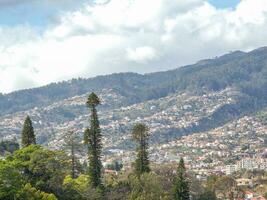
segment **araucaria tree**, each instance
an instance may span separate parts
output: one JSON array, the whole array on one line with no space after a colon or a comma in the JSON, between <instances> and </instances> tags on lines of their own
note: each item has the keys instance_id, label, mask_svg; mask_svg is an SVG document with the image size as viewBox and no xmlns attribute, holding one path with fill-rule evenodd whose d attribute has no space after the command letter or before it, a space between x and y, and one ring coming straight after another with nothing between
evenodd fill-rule
<instances>
[{"instance_id":1,"label":"araucaria tree","mask_svg":"<svg viewBox=\"0 0 267 200\"><path fill-rule=\"evenodd\" d=\"M177 173L176 177L174 182L173 193L174 200L190 200L189 188L189 184L186 178L186 169L185 167L183 158L181 158L178 166Z\"/></svg>"},{"instance_id":2,"label":"araucaria tree","mask_svg":"<svg viewBox=\"0 0 267 200\"><path fill-rule=\"evenodd\" d=\"M79 163L77 157L76 159L76 154L77 152L81 152L81 145L79 141L79 139L77 135L73 130L69 130L64 136L64 147L70 152L71 164L71 176L73 179L78 177L79 173L77 164Z\"/></svg>"},{"instance_id":3,"label":"araucaria tree","mask_svg":"<svg viewBox=\"0 0 267 200\"><path fill-rule=\"evenodd\" d=\"M135 163L135 171L136 175L140 176L141 174L150 172L149 162L148 153L148 149L149 131L148 127L144 124L140 123L136 124L135 124L133 128L132 133L133 138L138 144L136 151L137 151L137 157Z\"/></svg>"},{"instance_id":4,"label":"araucaria tree","mask_svg":"<svg viewBox=\"0 0 267 200\"><path fill-rule=\"evenodd\" d=\"M89 108L91 112L90 121L90 127L85 130L84 137L84 141L88 148L88 153L89 167L88 171L90 179L92 186L96 188L97 187L101 185L101 171L102 167L101 158L102 143L101 142L102 136L98 118L96 107L100 104L100 100L98 96L94 93L91 93L88 98L86 103Z\"/></svg>"},{"instance_id":5,"label":"araucaria tree","mask_svg":"<svg viewBox=\"0 0 267 200\"><path fill-rule=\"evenodd\" d=\"M24 122L23 129L21 135L21 141L22 147L26 147L32 144L36 144L36 140L33 127L32 124L32 122L29 116L27 116Z\"/></svg>"}]
</instances>

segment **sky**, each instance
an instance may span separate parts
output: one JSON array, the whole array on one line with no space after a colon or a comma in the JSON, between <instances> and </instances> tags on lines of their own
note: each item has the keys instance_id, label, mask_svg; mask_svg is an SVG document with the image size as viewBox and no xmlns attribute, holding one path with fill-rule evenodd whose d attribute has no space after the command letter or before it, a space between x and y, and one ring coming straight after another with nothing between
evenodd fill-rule
<instances>
[{"instance_id":1,"label":"sky","mask_svg":"<svg viewBox=\"0 0 267 200\"><path fill-rule=\"evenodd\" d=\"M54 82L81 77L85 78L118 72L130 72L146 73L171 69L193 63L199 60L213 57L237 50L247 51L267 45L267 0L121 0L0 0L0 92L7 93L17 90L41 86Z\"/></svg>"}]
</instances>

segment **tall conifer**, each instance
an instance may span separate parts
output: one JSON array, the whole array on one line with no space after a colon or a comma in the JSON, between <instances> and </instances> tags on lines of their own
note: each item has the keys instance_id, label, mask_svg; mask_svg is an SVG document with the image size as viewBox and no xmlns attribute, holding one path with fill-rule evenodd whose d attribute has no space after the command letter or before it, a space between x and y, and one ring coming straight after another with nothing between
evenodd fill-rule
<instances>
[{"instance_id":1,"label":"tall conifer","mask_svg":"<svg viewBox=\"0 0 267 200\"><path fill-rule=\"evenodd\" d=\"M84 137L84 141L88 148L88 153L89 167L88 171L92 186L97 187L101 185L101 172L102 166L101 159L102 141L101 143L102 136L98 118L96 107L100 104L100 100L96 94L95 93L91 93L88 98L87 101L87 105L89 108L91 113L90 120L90 127L85 130Z\"/></svg>"},{"instance_id":2,"label":"tall conifer","mask_svg":"<svg viewBox=\"0 0 267 200\"><path fill-rule=\"evenodd\" d=\"M148 141L149 137L148 128L145 124L140 123L135 125L134 125L133 129L132 134L134 140L139 143L137 149L137 158L135 162L135 171L138 176L146 172L150 172L149 162L148 153Z\"/></svg>"},{"instance_id":3,"label":"tall conifer","mask_svg":"<svg viewBox=\"0 0 267 200\"><path fill-rule=\"evenodd\" d=\"M185 167L183 158L181 158L178 166L177 173L174 184L173 190L173 194L174 200L190 200L189 188L189 184L186 178L186 169Z\"/></svg>"},{"instance_id":4,"label":"tall conifer","mask_svg":"<svg viewBox=\"0 0 267 200\"><path fill-rule=\"evenodd\" d=\"M77 160L76 153L77 153L81 152L82 148L81 147L81 143L80 145L79 139L77 135L73 130L69 130L64 136L64 147L69 151L71 159L71 176L73 179L78 177L79 173L78 167L79 163L78 158Z\"/></svg>"},{"instance_id":5,"label":"tall conifer","mask_svg":"<svg viewBox=\"0 0 267 200\"><path fill-rule=\"evenodd\" d=\"M21 135L21 141L22 147L26 147L32 144L36 144L36 140L33 127L32 124L32 122L29 116L27 116L24 122L23 129Z\"/></svg>"}]
</instances>

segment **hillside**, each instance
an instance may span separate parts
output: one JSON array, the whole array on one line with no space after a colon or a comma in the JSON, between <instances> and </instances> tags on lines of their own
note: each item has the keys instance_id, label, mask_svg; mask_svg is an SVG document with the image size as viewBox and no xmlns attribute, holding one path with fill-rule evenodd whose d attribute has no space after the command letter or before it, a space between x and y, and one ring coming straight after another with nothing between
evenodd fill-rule
<instances>
[{"instance_id":1,"label":"hillside","mask_svg":"<svg viewBox=\"0 0 267 200\"><path fill-rule=\"evenodd\" d=\"M183 67L168 71L142 75L133 73L127 73L115 74L86 79L75 79L68 81L58 83L54 83L43 87L19 91L4 95L0 95L0 115L6 114L29 109L38 106L48 105L55 102L78 95L81 95L93 91L100 91L104 89L113 89L121 95L127 98L126 104L138 103L147 100L155 99L166 96L171 93L186 91L192 93L201 93L205 91L218 91L230 87L238 87L242 92L259 101L265 101L267 93L266 81L267 69L267 48L265 47L246 53L238 51L214 59L204 60L192 65Z\"/></svg>"},{"instance_id":2,"label":"hillside","mask_svg":"<svg viewBox=\"0 0 267 200\"><path fill-rule=\"evenodd\" d=\"M133 145L130 141L130 128L135 122L142 121L150 126L152 135L151 144L165 144L183 136L212 130L232 121L266 107L267 101L267 48L261 48L247 53L238 51L213 59L199 61L198 63L173 70L142 75L133 73L127 73L115 74L87 79L74 79L70 81L55 83L38 88L19 91L0 96L0 138L10 138L19 136L23 121L26 115L30 115L34 122L38 142L53 147L60 147L62 134L74 127L81 136L84 129L88 124L88 111L85 105L87 94L93 91L100 95L102 102L99 114L105 139L104 144L106 152L113 149L132 149Z\"/></svg>"}]
</instances>

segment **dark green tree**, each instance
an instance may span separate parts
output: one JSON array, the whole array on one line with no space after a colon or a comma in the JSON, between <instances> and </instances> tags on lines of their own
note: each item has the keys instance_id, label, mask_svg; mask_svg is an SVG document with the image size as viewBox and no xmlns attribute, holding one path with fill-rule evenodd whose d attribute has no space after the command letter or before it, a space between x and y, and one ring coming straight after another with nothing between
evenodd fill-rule
<instances>
[{"instance_id":1,"label":"dark green tree","mask_svg":"<svg viewBox=\"0 0 267 200\"><path fill-rule=\"evenodd\" d=\"M217 200L215 192L210 190L206 190L199 196L198 200Z\"/></svg>"},{"instance_id":2,"label":"dark green tree","mask_svg":"<svg viewBox=\"0 0 267 200\"><path fill-rule=\"evenodd\" d=\"M32 144L36 144L36 140L33 127L32 124L32 122L29 116L27 116L24 122L23 129L21 135L21 141L22 147L26 147Z\"/></svg>"},{"instance_id":3,"label":"dark green tree","mask_svg":"<svg viewBox=\"0 0 267 200\"><path fill-rule=\"evenodd\" d=\"M19 145L16 140L12 139L14 140L10 140L2 141L0 143L0 155L4 156L4 155L8 154L12 154L15 151L19 149Z\"/></svg>"},{"instance_id":4,"label":"dark green tree","mask_svg":"<svg viewBox=\"0 0 267 200\"><path fill-rule=\"evenodd\" d=\"M135 162L135 174L139 176L144 173L149 173L150 171L148 154L148 150L149 130L147 126L144 124L140 123L134 125L132 132L133 139L138 143L139 143L136 150L137 152L137 158Z\"/></svg>"},{"instance_id":5,"label":"dark green tree","mask_svg":"<svg viewBox=\"0 0 267 200\"><path fill-rule=\"evenodd\" d=\"M102 136L98 118L96 107L100 104L100 100L98 96L94 93L91 93L88 98L86 103L89 108L91 112L90 121L90 127L85 130L84 137L84 141L88 148L88 155L89 165L88 174L90 178L91 183L94 188L101 186L101 174L102 166L101 159L102 141L101 143Z\"/></svg>"},{"instance_id":6,"label":"dark green tree","mask_svg":"<svg viewBox=\"0 0 267 200\"><path fill-rule=\"evenodd\" d=\"M189 188L189 184L186 177L186 169L185 167L183 158L181 158L178 166L177 173L176 177L174 182L173 193L174 200L188 200L190 199Z\"/></svg>"}]
</instances>

